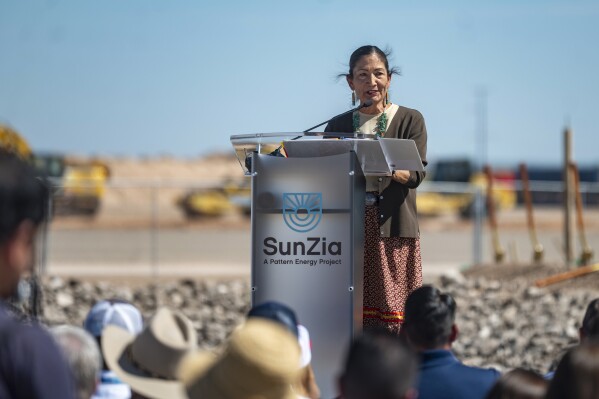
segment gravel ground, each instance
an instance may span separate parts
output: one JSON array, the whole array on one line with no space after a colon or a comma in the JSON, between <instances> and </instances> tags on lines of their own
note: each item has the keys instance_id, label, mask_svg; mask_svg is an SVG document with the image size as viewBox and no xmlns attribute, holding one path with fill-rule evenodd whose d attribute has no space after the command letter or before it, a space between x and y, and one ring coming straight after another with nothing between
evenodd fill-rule
<instances>
[{"instance_id":1,"label":"gravel ground","mask_svg":"<svg viewBox=\"0 0 599 399\"><path fill-rule=\"evenodd\" d=\"M525 367L544 373L566 348L577 343L579 325L587 305L592 299L598 296L595 276L588 276L586 282L581 280L547 288L537 288L531 283L538 278L557 272L558 267L501 265L501 267L484 267L472 269L464 275L440 277L436 283L438 287L454 296L458 305L457 322L460 332L458 339L454 344L454 351L466 364L497 368L503 371L515 367ZM198 333L200 347L213 348L223 343L233 328L241 322L249 307L250 295L248 279L163 281L158 285L150 283L130 284L123 282L93 282L52 277L43 282L43 322L52 325L66 323L81 325L88 310L99 299L118 297L131 301L138 306L146 317L151 315L157 306L164 305L179 309L191 319Z\"/></svg>"}]
</instances>

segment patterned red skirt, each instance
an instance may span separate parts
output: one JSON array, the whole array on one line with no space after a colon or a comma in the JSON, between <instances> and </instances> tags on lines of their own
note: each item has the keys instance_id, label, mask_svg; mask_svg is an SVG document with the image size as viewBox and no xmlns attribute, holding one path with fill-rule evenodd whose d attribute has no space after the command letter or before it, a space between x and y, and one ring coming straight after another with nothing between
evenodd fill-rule
<instances>
[{"instance_id":1,"label":"patterned red skirt","mask_svg":"<svg viewBox=\"0 0 599 399\"><path fill-rule=\"evenodd\" d=\"M422 285L422 271L420 242L418 238L391 237L385 238L380 236L380 227L378 221L379 210L377 206L366 206L365 219L364 287L363 320L364 328L383 327L395 333L399 333L403 319L404 305L408 295L414 290Z\"/></svg>"}]
</instances>

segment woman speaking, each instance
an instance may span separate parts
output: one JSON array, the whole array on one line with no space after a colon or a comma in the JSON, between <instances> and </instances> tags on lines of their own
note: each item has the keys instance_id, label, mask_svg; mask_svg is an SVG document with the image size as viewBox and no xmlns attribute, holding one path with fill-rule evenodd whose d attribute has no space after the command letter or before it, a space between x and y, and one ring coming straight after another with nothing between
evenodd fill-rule
<instances>
[{"instance_id":1,"label":"woman speaking","mask_svg":"<svg viewBox=\"0 0 599 399\"><path fill-rule=\"evenodd\" d=\"M364 302L363 315L365 328L382 326L398 334L403 318L404 303L410 292L422 285L422 271L419 232L416 208L416 189L425 177L425 172L394 170L391 177L366 177L365 238L364 269ZM424 119L418 111L391 103L389 99L389 88L392 76L398 72L395 68L389 69L388 54L375 46L361 46L351 54L349 65L349 72L344 75L352 92L352 103L358 101L363 104L370 100L373 104L358 111L335 118L324 129L328 132L360 132L386 138L409 139L414 140L423 163L426 167L427 134Z\"/></svg>"}]
</instances>

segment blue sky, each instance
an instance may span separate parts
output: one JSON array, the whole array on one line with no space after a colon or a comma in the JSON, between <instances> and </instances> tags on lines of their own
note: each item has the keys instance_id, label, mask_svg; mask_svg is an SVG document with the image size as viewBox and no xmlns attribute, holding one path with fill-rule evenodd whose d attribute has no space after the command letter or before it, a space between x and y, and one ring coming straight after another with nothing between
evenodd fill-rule
<instances>
[{"instance_id":1,"label":"blue sky","mask_svg":"<svg viewBox=\"0 0 599 399\"><path fill-rule=\"evenodd\" d=\"M0 122L8 123L24 135L35 150L114 155L159 155L193 156L230 149L229 136L233 134L300 131L351 107L349 90L343 80L337 81L335 75L346 71L349 55L359 45L372 44L393 49L392 64L401 68L402 76L394 77L390 100L423 112L429 132L429 160L460 156L477 157L476 91L487 92L488 159L496 165L525 161L536 163L560 163L562 130L568 120L574 131L574 154L579 163L599 163L595 142L599 101L599 23L599 1L382 1L374 2L339 0L272 1L86 0L60 1L0 0Z\"/></svg>"}]
</instances>

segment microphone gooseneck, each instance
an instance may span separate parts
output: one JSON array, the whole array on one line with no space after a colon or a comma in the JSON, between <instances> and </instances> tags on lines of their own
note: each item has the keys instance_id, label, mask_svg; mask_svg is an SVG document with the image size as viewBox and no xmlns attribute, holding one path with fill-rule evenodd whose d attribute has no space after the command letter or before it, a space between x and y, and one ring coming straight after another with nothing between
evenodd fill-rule
<instances>
[{"instance_id":1,"label":"microphone gooseneck","mask_svg":"<svg viewBox=\"0 0 599 399\"><path fill-rule=\"evenodd\" d=\"M342 113L333 117L326 121L312 127L303 131L302 133L306 133L331 121L334 119L359 110L363 108L370 107L374 102L370 99L369 99L359 104L359 106ZM281 151L283 147L282 143L281 145L274 150L268 155L277 156L284 156ZM251 164L252 160L250 155L248 155L245 160L245 165L248 170L251 170ZM292 140L296 140L302 137L302 134L291 139Z\"/></svg>"},{"instance_id":2,"label":"microphone gooseneck","mask_svg":"<svg viewBox=\"0 0 599 399\"><path fill-rule=\"evenodd\" d=\"M303 133L306 133L314 129L332 121L332 120L350 113L352 113L361 109L364 108L371 106L373 104L372 100L368 99L359 105L359 106L342 113L333 117L326 121L312 127L303 131ZM298 136L298 138L300 137L302 136Z\"/></svg>"}]
</instances>

